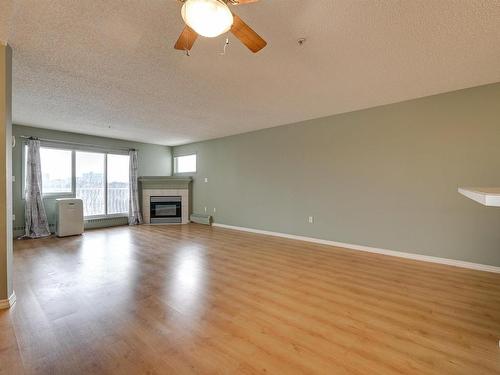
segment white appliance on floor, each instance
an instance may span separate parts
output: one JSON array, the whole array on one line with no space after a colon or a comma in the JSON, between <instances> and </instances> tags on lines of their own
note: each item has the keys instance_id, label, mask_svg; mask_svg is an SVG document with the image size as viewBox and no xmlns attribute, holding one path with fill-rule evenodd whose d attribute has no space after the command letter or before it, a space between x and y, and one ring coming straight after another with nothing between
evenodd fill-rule
<instances>
[{"instance_id":1,"label":"white appliance on floor","mask_svg":"<svg viewBox=\"0 0 500 375\"><path fill-rule=\"evenodd\" d=\"M62 237L82 234L84 230L83 202L81 199L69 198L56 199L56 234L58 237Z\"/></svg>"}]
</instances>

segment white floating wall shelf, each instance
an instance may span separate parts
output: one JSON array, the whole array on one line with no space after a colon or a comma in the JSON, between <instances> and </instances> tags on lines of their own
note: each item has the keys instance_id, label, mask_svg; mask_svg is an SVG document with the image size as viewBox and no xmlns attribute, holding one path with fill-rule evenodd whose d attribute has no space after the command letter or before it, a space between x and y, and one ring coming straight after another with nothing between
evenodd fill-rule
<instances>
[{"instance_id":1,"label":"white floating wall shelf","mask_svg":"<svg viewBox=\"0 0 500 375\"><path fill-rule=\"evenodd\" d=\"M463 195L483 205L487 206L491 206L500 207L500 188L468 188L464 187L462 188L458 188L458 192Z\"/></svg>"}]
</instances>

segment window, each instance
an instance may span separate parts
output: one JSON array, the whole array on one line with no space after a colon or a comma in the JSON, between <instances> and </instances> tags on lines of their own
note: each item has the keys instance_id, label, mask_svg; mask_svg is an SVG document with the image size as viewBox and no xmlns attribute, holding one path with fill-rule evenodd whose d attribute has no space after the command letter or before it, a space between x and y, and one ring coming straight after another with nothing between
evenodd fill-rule
<instances>
[{"instance_id":1,"label":"window","mask_svg":"<svg viewBox=\"0 0 500 375\"><path fill-rule=\"evenodd\" d=\"M97 216L106 214L105 199L105 154L101 153L84 152L76 151L76 198L83 199L84 212L84 216Z\"/></svg>"},{"instance_id":2,"label":"window","mask_svg":"<svg viewBox=\"0 0 500 375\"><path fill-rule=\"evenodd\" d=\"M174 157L174 173L196 173L197 156L196 154L192 154L190 155L180 156Z\"/></svg>"},{"instance_id":3,"label":"window","mask_svg":"<svg viewBox=\"0 0 500 375\"><path fill-rule=\"evenodd\" d=\"M88 150L56 148L46 144L40 148L42 180L42 186L44 197L55 197L62 196L79 198L83 200L84 212L85 217L114 215L121 216L127 215L129 208L129 155L103 152L96 152ZM27 147L25 147L24 157L25 161L25 172L27 169Z\"/></svg>"},{"instance_id":4,"label":"window","mask_svg":"<svg viewBox=\"0 0 500 375\"><path fill-rule=\"evenodd\" d=\"M42 182L42 191L44 195L61 194L71 194L73 190L72 187L72 151L70 150L42 147L41 146L40 151ZM27 148L25 148L25 171L27 167Z\"/></svg>"},{"instance_id":5,"label":"window","mask_svg":"<svg viewBox=\"0 0 500 375\"><path fill-rule=\"evenodd\" d=\"M128 213L129 205L129 155L122 155L108 154L107 159L107 198L108 214Z\"/></svg>"}]
</instances>

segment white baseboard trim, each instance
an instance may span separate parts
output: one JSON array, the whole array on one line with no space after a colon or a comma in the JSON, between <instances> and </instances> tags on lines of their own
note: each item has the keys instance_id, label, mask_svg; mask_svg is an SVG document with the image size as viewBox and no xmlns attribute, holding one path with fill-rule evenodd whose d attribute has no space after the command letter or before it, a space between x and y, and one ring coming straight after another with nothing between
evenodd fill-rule
<instances>
[{"instance_id":1,"label":"white baseboard trim","mask_svg":"<svg viewBox=\"0 0 500 375\"><path fill-rule=\"evenodd\" d=\"M273 236L286 238L343 248L353 250L362 251L379 254L415 260L441 264L458 267L476 270L496 273L500 273L500 267L450 259L424 255L377 248L367 246L344 243L316 238L269 231L223 224L217 223L213 223L212 226L254 233Z\"/></svg>"},{"instance_id":2,"label":"white baseboard trim","mask_svg":"<svg viewBox=\"0 0 500 375\"><path fill-rule=\"evenodd\" d=\"M11 307L15 304L16 300L16 296L14 291L8 299L6 299L0 300L0 309L7 309Z\"/></svg>"}]
</instances>

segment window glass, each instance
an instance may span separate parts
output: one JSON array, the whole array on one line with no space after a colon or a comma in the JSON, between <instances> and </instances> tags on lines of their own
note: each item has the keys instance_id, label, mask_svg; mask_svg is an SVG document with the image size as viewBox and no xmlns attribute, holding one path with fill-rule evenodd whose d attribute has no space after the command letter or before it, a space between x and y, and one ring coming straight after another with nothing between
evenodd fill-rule
<instances>
[{"instance_id":1,"label":"window glass","mask_svg":"<svg viewBox=\"0 0 500 375\"><path fill-rule=\"evenodd\" d=\"M129 155L122 155L108 154L107 159L107 190L108 188L107 200L108 208L107 213L112 214L127 213L129 208Z\"/></svg>"},{"instance_id":2,"label":"window glass","mask_svg":"<svg viewBox=\"0 0 500 375\"><path fill-rule=\"evenodd\" d=\"M84 216L88 216L105 215L105 154L101 153L84 152L76 151L76 198L83 199L84 212Z\"/></svg>"},{"instance_id":3,"label":"window glass","mask_svg":"<svg viewBox=\"0 0 500 375\"><path fill-rule=\"evenodd\" d=\"M129 155L55 148L45 146L40 148L42 184L43 194L67 195L74 196L83 200L84 210L84 216L124 215L128 214L129 206ZM26 186L27 156L27 147L24 147L24 186ZM75 158L73 167L73 153Z\"/></svg>"},{"instance_id":4,"label":"window glass","mask_svg":"<svg viewBox=\"0 0 500 375\"><path fill-rule=\"evenodd\" d=\"M196 172L196 166L197 162L196 158L196 154L191 154L193 155L179 156L174 158L174 169L175 173L191 173Z\"/></svg>"},{"instance_id":5,"label":"window glass","mask_svg":"<svg viewBox=\"0 0 500 375\"><path fill-rule=\"evenodd\" d=\"M41 168L42 180L42 190L43 194L72 193L72 151L70 150L41 147L40 150ZM27 147L25 147L25 172L27 169Z\"/></svg>"}]
</instances>

